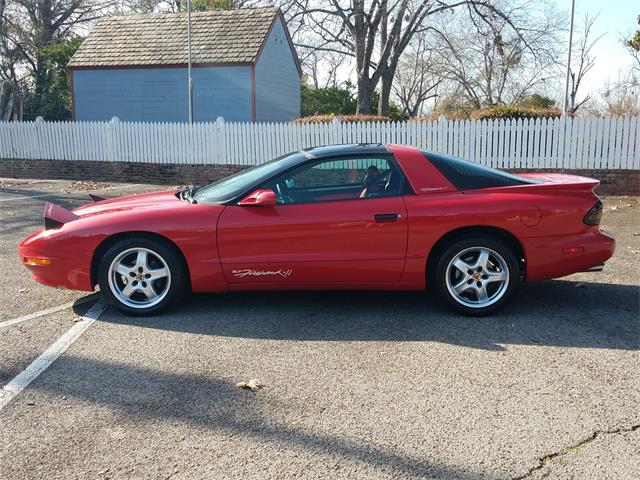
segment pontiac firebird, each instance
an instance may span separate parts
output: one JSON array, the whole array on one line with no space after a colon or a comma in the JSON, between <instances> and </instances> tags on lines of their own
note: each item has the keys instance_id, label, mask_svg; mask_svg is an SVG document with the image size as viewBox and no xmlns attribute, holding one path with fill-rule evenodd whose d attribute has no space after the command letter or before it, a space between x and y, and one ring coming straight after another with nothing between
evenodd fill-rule
<instances>
[{"instance_id":1,"label":"pontiac firebird","mask_svg":"<svg viewBox=\"0 0 640 480\"><path fill-rule=\"evenodd\" d=\"M93 292L97 284L105 298L120 310L133 315L153 315L176 303L185 292L218 292L248 290L356 289L363 290L435 290L447 305L464 314L481 315L492 313L507 303L521 283L558 277L582 271L598 271L614 252L615 240L599 228L603 205L594 193L598 180L562 174L528 173L517 176L445 155L400 145L360 144L312 148L292 153L204 186L110 199L94 198L94 202L72 211L50 204L45 205L45 228L23 240L19 248L20 259L40 284Z\"/></svg>"}]
</instances>

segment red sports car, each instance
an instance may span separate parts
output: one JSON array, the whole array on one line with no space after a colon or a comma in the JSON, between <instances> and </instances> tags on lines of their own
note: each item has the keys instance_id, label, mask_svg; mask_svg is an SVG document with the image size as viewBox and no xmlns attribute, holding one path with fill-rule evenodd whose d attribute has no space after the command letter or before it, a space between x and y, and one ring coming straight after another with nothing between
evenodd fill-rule
<instances>
[{"instance_id":1,"label":"red sports car","mask_svg":"<svg viewBox=\"0 0 640 480\"><path fill-rule=\"evenodd\" d=\"M292 153L206 186L97 201L72 211L48 203L45 207L45 228L24 240L19 247L20 258L39 283L92 292L98 283L104 295L115 307L134 315L152 315L176 303L184 291L203 292L314 289L423 290L429 285L453 308L465 314L480 315L494 312L507 302L521 282L548 279L582 271L600 270L614 252L615 240L599 228L603 205L593 192L600 182L594 179L558 174L524 174L517 176L448 156L399 145L364 144L320 147Z\"/></svg>"}]
</instances>

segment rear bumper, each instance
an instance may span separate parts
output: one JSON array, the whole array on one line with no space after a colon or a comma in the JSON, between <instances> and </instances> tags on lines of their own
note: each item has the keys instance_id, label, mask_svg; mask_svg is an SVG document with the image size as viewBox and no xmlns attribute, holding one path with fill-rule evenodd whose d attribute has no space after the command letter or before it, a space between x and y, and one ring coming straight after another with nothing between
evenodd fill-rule
<instances>
[{"instance_id":1,"label":"rear bumper","mask_svg":"<svg viewBox=\"0 0 640 480\"><path fill-rule=\"evenodd\" d=\"M523 242L527 261L526 270L526 280L533 281L560 277L579 272L590 271L599 271L593 267L599 267L613 255L615 250L615 239L607 233L594 228L582 234L558 237L532 238L527 239Z\"/></svg>"}]
</instances>

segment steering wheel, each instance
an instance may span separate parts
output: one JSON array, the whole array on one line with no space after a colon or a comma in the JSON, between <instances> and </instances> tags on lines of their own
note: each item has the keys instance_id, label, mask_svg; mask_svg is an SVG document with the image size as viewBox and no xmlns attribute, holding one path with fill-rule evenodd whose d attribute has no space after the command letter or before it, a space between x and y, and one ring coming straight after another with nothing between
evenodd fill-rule
<instances>
[{"instance_id":1,"label":"steering wheel","mask_svg":"<svg viewBox=\"0 0 640 480\"><path fill-rule=\"evenodd\" d=\"M275 185L277 200L278 203L281 204L293 203L294 202L292 198L288 195L288 191L286 187L282 184L278 182Z\"/></svg>"}]
</instances>

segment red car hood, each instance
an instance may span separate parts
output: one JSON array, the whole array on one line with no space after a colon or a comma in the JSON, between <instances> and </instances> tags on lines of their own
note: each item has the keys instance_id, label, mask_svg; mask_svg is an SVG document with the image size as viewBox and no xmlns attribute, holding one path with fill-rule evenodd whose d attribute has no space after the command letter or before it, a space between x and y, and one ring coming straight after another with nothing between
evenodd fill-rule
<instances>
[{"instance_id":1,"label":"red car hood","mask_svg":"<svg viewBox=\"0 0 640 480\"><path fill-rule=\"evenodd\" d=\"M105 200L85 205L77 209L73 210L74 214L81 217L100 214L127 211L138 209L162 208L174 205L182 201L176 195L176 189L167 191L122 197Z\"/></svg>"}]
</instances>

